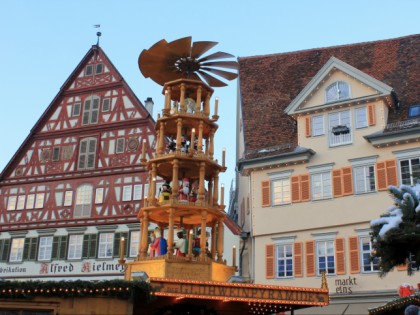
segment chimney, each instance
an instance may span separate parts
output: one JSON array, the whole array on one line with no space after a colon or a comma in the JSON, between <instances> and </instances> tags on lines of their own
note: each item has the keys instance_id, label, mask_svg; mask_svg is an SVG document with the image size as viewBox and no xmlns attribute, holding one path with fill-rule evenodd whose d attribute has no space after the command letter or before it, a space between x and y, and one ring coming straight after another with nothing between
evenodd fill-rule
<instances>
[{"instance_id":1,"label":"chimney","mask_svg":"<svg viewBox=\"0 0 420 315\"><path fill-rule=\"evenodd\" d=\"M147 98L144 103L145 103L145 107L147 111L148 111L151 116L153 116L153 107L154 103L151 97L147 97Z\"/></svg>"}]
</instances>

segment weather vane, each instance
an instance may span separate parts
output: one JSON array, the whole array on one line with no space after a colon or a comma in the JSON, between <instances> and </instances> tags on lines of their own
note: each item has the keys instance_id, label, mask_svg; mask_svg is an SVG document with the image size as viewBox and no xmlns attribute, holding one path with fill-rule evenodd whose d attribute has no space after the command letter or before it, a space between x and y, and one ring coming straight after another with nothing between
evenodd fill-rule
<instances>
[{"instance_id":1,"label":"weather vane","mask_svg":"<svg viewBox=\"0 0 420 315\"><path fill-rule=\"evenodd\" d=\"M98 31L96 34L98 38L97 41L97 46L99 46L99 41L100 37L102 34L102 33ZM92 26L95 28L100 28L100 24L96 24Z\"/></svg>"}]
</instances>

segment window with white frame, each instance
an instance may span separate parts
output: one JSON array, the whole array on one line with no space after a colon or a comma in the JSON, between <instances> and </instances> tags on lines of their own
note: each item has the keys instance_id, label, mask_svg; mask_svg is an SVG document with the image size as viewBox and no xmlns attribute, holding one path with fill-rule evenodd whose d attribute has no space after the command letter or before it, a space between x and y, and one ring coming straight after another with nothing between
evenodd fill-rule
<instances>
[{"instance_id":1,"label":"window with white frame","mask_svg":"<svg viewBox=\"0 0 420 315\"><path fill-rule=\"evenodd\" d=\"M35 204L35 196L37 195L33 194L29 194L27 197L26 204L26 209L33 209Z\"/></svg>"},{"instance_id":2,"label":"window with white frame","mask_svg":"<svg viewBox=\"0 0 420 315\"><path fill-rule=\"evenodd\" d=\"M127 186L123 186L123 192L122 201L128 201L132 200L132 185L125 185Z\"/></svg>"},{"instance_id":3,"label":"window with white frame","mask_svg":"<svg viewBox=\"0 0 420 315\"><path fill-rule=\"evenodd\" d=\"M311 196L312 200L316 200L327 199L332 198L332 186L331 171L323 171L325 172L315 173L311 174Z\"/></svg>"},{"instance_id":4,"label":"window with white frame","mask_svg":"<svg viewBox=\"0 0 420 315\"><path fill-rule=\"evenodd\" d=\"M130 234L130 246L129 257L137 257L139 248L139 243L140 231L131 231Z\"/></svg>"},{"instance_id":5,"label":"window with white frame","mask_svg":"<svg viewBox=\"0 0 420 315\"><path fill-rule=\"evenodd\" d=\"M324 116L322 115L318 115L320 116L313 116L312 119L312 136L317 136L322 135L325 133L324 128Z\"/></svg>"},{"instance_id":6,"label":"window with white frame","mask_svg":"<svg viewBox=\"0 0 420 315\"><path fill-rule=\"evenodd\" d=\"M81 259L82 257L83 237L84 239L83 234L74 234L69 236L68 251L68 259Z\"/></svg>"},{"instance_id":7,"label":"window with white frame","mask_svg":"<svg viewBox=\"0 0 420 315\"><path fill-rule=\"evenodd\" d=\"M100 233L99 240L98 254L98 258L112 258L113 254L114 233Z\"/></svg>"},{"instance_id":8,"label":"window with white frame","mask_svg":"<svg viewBox=\"0 0 420 315\"><path fill-rule=\"evenodd\" d=\"M71 206L72 204L73 195L73 191L67 191L65 192L64 201L64 206Z\"/></svg>"},{"instance_id":9,"label":"window with white frame","mask_svg":"<svg viewBox=\"0 0 420 315\"><path fill-rule=\"evenodd\" d=\"M320 276L324 272L330 275L335 273L335 247L334 240L317 240L316 243L316 261L317 275Z\"/></svg>"},{"instance_id":10,"label":"window with white frame","mask_svg":"<svg viewBox=\"0 0 420 315\"><path fill-rule=\"evenodd\" d=\"M371 257L371 253L373 249L372 246L371 238L368 236L363 236L361 237L360 238L361 254L362 264L362 271L365 272L374 272L379 271L379 258L375 257L372 261Z\"/></svg>"},{"instance_id":11,"label":"window with white frame","mask_svg":"<svg viewBox=\"0 0 420 315\"><path fill-rule=\"evenodd\" d=\"M110 110L110 98L105 98L104 100L103 98L102 107L102 112L109 112Z\"/></svg>"},{"instance_id":12,"label":"window with white frame","mask_svg":"<svg viewBox=\"0 0 420 315\"><path fill-rule=\"evenodd\" d=\"M354 182L355 192L357 194L367 193L376 191L375 180L375 169L374 165L365 165L363 166L354 166L353 169Z\"/></svg>"},{"instance_id":13,"label":"window with white frame","mask_svg":"<svg viewBox=\"0 0 420 315\"><path fill-rule=\"evenodd\" d=\"M36 194L35 205L35 209L40 209L44 207L44 203L45 195L44 193L38 193Z\"/></svg>"},{"instance_id":14,"label":"window with white frame","mask_svg":"<svg viewBox=\"0 0 420 315\"><path fill-rule=\"evenodd\" d=\"M366 107L362 107L360 108L356 108L355 111L355 128L363 128L368 126L367 108Z\"/></svg>"},{"instance_id":15,"label":"window with white frame","mask_svg":"<svg viewBox=\"0 0 420 315\"><path fill-rule=\"evenodd\" d=\"M287 178L280 178L274 179L271 181L272 201L272 205L276 205L287 204L291 202L290 178L291 177L285 177Z\"/></svg>"},{"instance_id":16,"label":"window with white frame","mask_svg":"<svg viewBox=\"0 0 420 315\"><path fill-rule=\"evenodd\" d=\"M332 113L328 114L329 130L329 142L330 146L336 146L341 145L348 144L352 142L352 135L351 128L350 111L349 110L340 112Z\"/></svg>"},{"instance_id":17,"label":"window with white frame","mask_svg":"<svg viewBox=\"0 0 420 315\"><path fill-rule=\"evenodd\" d=\"M99 74L103 72L103 65L102 63L98 63L97 65L96 63L95 72L97 74Z\"/></svg>"},{"instance_id":18,"label":"window with white frame","mask_svg":"<svg viewBox=\"0 0 420 315\"><path fill-rule=\"evenodd\" d=\"M7 210L15 210L16 208L17 196L9 196L8 199Z\"/></svg>"},{"instance_id":19,"label":"window with white frame","mask_svg":"<svg viewBox=\"0 0 420 315\"><path fill-rule=\"evenodd\" d=\"M85 75L88 76L92 75L93 73L93 65L87 65L85 69Z\"/></svg>"},{"instance_id":20,"label":"window with white frame","mask_svg":"<svg viewBox=\"0 0 420 315\"><path fill-rule=\"evenodd\" d=\"M89 169L93 169L95 166L96 155L96 151L97 139L95 138L86 138L88 139L83 139L80 143L78 162L78 169L80 170Z\"/></svg>"},{"instance_id":21,"label":"window with white frame","mask_svg":"<svg viewBox=\"0 0 420 315\"><path fill-rule=\"evenodd\" d=\"M399 163L401 179L401 183L405 185L407 185L414 186L415 184L420 182L420 159L418 158L410 158L408 159L400 160Z\"/></svg>"},{"instance_id":22,"label":"window with white frame","mask_svg":"<svg viewBox=\"0 0 420 315\"><path fill-rule=\"evenodd\" d=\"M346 82L342 81L336 81L328 86L325 91L326 102L333 102L350 98L350 87Z\"/></svg>"},{"instance_id":23,"label":"window with white frame","mask_svg":"<svg viewBox=\"0 0 420 315\"><path fill-rule=\"evenodd\" d=\"M136 184L135 186L134 184L133 191L133 200L142 200L142 185L140 184Z\"/></svg>"},{"instance_id":24,"label":"window with white frame","mask_svg":"<svg viewBox=\"0 0 420 315\"><path fill-rule=\"evenodd\" d=\"M17 203L16 210L20 210L24 209L25 205L26 197L26 195L19 195L18 198Z\"/></svg>"},{"instance_id":25,"label":"window with white frame","mask_svg":"<svg viewBox=\"0 0 420 315\"><path fill-rule=\"evenodd\" d=\"M53 237L54 236L43 236L39 238L38 258L39 261L47 261L51 260L52 251Z\"/></svg>"},{"instance_id":26,"label":"window with white frame","mask_svg":"<svg viewBox=\"0 0 420 315\"><path fill-rule=\"evenodd\" d=\"M103 203L104 195L104 188L96 188L95 199L95 204L99 204Z\"/></svg>"},{"instance_id":27,"label":"window with white frame","mask_svg":"<svg viewBox=\"0 0 420 315\"><path fill-rule=\"evenodd\" d=\"M291 243L287 243L283 244L277 244L276 247L276 253L277 257L276 261L277 271L276 277L279 278L285 278L292 277L293 275L293 244Z\"/></svg>"},{"instance_id":28,"label":"window with white frame","mask_svg":"<svg viewBox=\"0 0 420 315\"><path fill-rule=\"evenodd\" d=\"M81 103L75 103L73 106L72 116L75 117L80 116L81 108Z\"/></svg>"},{"instance_id":29,"label":"window with white frame","mask_svg":"<svg viewBox=\"0 0 420 315\"><path fill-rule=\"evenodd\" d=\"M12 241L9 260L11 262L21 262L23 257L24 245L24 238L13 238Z\"/></svg>"},{"instance_id":30,"label":"window with white frame","mask_svg":"<svg viewBox=\"0 0 420 315\"><path fill-rule=\"evenodd\" d=\"M82 122L83 125L91 124L95 124L98 123L99 109L100 100L98 96L93 95L85 100L84 104Z\"/></svg>"},{"instance_id":31,"label":"window with white frame","mask_svg":"<svg viewBox=\"0 0 420 315\"><path fill-rule=\"evenodd\" d=\"M118 138L116 144L116 151L117 155L119 153L124 153L125 143L125 138Z\"/></svg>"},{"instance_id":32,"label":"window with white frame","mask_svg":"<svg viewBox=\"0 0 420 315\"><path fill-rule=\"evenodd\" d=\"M92 185L87 184L83 184L77 188L76 194L76 198L74 212L74 216L75 218L84 217L89 217L91 213L92 201L92 197L93 189Z\"/></svg>"}]
</instances>

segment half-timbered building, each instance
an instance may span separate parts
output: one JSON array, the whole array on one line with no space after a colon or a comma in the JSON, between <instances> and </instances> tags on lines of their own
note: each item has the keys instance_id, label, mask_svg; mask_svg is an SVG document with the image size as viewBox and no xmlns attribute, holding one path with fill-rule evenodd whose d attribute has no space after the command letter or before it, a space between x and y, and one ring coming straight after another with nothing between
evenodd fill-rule
<instances>
[{"instance_id":1,"label":"half-timbered building","mask_svg":"<svg viewBox=\"0 0 420 315\"><path fill-rule=\"evenodd\" d=\"M139 163L143 146L146 155L150 155L156 139L152 115L139 100L99 45L93 45L63 85L56 96L40 118L1 174L0 181L0 277L5 279L66 277L71 278L123 277L123 267L117 262L120 255L120 244L124 244L124 252L128 260L136 258L138 251L139 227L137 215L148 189L144 167Z\"/></svg>"}]
</instances>

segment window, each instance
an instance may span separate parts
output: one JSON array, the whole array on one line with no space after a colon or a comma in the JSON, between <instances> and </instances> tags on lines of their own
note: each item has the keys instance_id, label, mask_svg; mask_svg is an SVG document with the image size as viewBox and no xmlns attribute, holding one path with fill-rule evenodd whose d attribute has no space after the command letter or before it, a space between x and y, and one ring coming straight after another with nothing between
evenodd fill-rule
<instances>
[{"instance_id":1,"label":"window","mask_svg":"<svg viewBox=\"0 0 420 315\"><path fill-rule=\"evenodd\" d=\"M98 188L96 189L95 198L95 204L99 204L103 203L104 192L104 188Z\"/></svg>"},{"instance_id":2,"label":"window","mask_svg":"<svg viewBox=\"0 0 420 315\"><path fill-rule=\"evenodd\" d=\"M327 103L350 98L350 86L345 82L341 81L337 81L329 85L326 89L326 101Z\"/></svg>"},{"instance_id":3,"label":"window","mask_svg":"<svg viewBox=\"0 0 420 315\"><path fill-rule=\"evenodd\" d=\"M98 258L112 258L113 254L114 233L101 233L99 239Z\"/></svg>"},{"instance_id":4,"label":"window","mask_svg":"<svg viewBox=\"0 0 420 315\"><path fill-rule=\"evenodd\" d=\"M272 205L279 205L289 203L291 202L290 180L290 179L291 178L285 178L273 180L271 181L272 189Z\"/></svg>"},{"instance_id":5,"label":"window","mask_svg":"<svg viewBox=\"0 0 420 315\"><path fill-rule=\"evenodd\" d=\"M70 206L72 205L73 191L66 191L65 194L64 202L64 206Z\"/></svg>"},{"instance_id":6,"label":"window","mask_svg":"<svg viewBox=\"0 0 420 315\"><path fill-rule=\"evenodd\" d=\"M80 143L79 155L78 168L79 170L88 169L92 169L95 167L96 147L97 139L95 138L89 138L82 140Z\"/></svg>"},{"instance_id":7,"label":"window","mask_svg":"<svg viewBox=\"0 0 420 315\"><path fill-rule=\"evenodd\" d=\"M293 252L292 248L293 248L292 244L282 244L276 246L277 258L277 277L280 278L292 277L293 275Z\"/></svg>"},{"instance_id":8,"label":"window","mask_svg":"<svg viewBox=\"0 0 420 315\"><path fill-rule=\"evenodd\" d=\"M327 199L332 197L332 188L331 173L329 170L328 172L316 173L311 175L312 200L316 200Z\"/></svg>"},{"instance_id":9,"label":"window","mask_svg":"<svg viewBox=\"0 0 420 315\"><path fill-rule=\"evenodd\" d=\"M85 184L78 187L76 193L76 202L74 210L74 216L75 218L84 217L89 217L91 213L92 200L92 196L93 190L92 186L87 184Z\"/></svg>"},{"instance_id":10,"label":"window","mask_svg":"<svg viewBox=\"0 0 420 315\"><path fill-rule=\"evenodd\" d=\"M125 138L118 138L117 141L116 149L116 153L124 153L125 143Z\"/></svg>"},{"instance_id":11,"label":"window","mask_svg":"<svg viewBox=\"0 0 420 315\"><path fill-rule=\"evenodd\" d=\"M95 73L98 74L102 73L103 71L103 65L102 63L98 63L97 65L96 63L96 68Z\"/></svg>"},{"instance_id":12,"label":"window","mask_svg":"<svg viewBox=\"0 0 420 315\"><path fill-rule=\"evenodd\" d=\"M324 130L324 118L321 114L321 116L313 116L312 119L312 136L317 136L322 135L325 133Z\"/></svg>"},{"instance_id":13,"label":"window","mask_svg":"<svg viewBox=\"0 0 420 315\"><path fill-rule=\"evenodd\" d=\"M23 257L24 243L24 238L15 238L11 240L13 241L12 242L10 256L9 261L12 262L21 262Z\"/></svg>"},{"instance_id":14,"label":"window","mask_svg":"<svg viewBox=\"0 0 420 315\"><path fill-rule=\"evenodd\" d=\"M85 71L85 75L88 76L92 75L93 73L93 65L87 65Z\"/></svg>"},{"instance_id":15,"label":"window","mask_svg":"<svg viewBox=\"0 0 420 315\"><path fill-rule=\"evenodd\" d=\"M335 255L334 240L326 240L324 241L317 241L316 244L317 266L317 274L319 277L323 271L327 274L335 274Z\"/></svg>"},{"instance_id":16,"label":"window","mask_svg":"<svg viewBox=\"0 0 420 315\"><path fill-rule=\"evenodd\" d=\"M355 111L355 128L363 128L368 126L367 109L366 107L361 107L363 108L357 108Z\"/></svg>"},{"instance_id":17,"label":"window","mask_svg":"<svg viewBox=\"0 0 420 315\"><path fill-rule=\"evenodd\" d=\"M99 97L95 96L91 96L85 100L84 107L82 123L84 125L91 124L95 124L98 122L99 106Z\"/></svg>"},{"instance_id":18,"label":"window","mask_svg":"<svg viewBox=\"0 0 420 315\"><path fill-rule=\"evenodd\" d=\"M59 161L60 151L60 147L55 147L53 148L52 161Z\"/></svg>"},{"instance_id":19,"label":"window","mask_svg":"<svg viewBox=\"0 0 420 315\"><path fill-rule=\"evenodd\" d=\"M344 112L333 113L329 114L328 119L329 117L329 140L330 146L336 146L351 143L352 141L351 130L350 115L350 111L342 111Z\"/></svg>"},{"instance_id":20,"label":"window","mask_svg":"<svg viewBox=\"0 0 420 315\"><path fill-rule=\"evenodd\" d=\"M130 185L128 185L123 187L123 194L122 201L130 201L132 198L132 186Z\"/></svg>"},{"instance_id":21,"label":"window","mask_svg":"<svg viewBox=\"0 0 420 315\"><path fill-rule=\"evenodd\" d=\"M409 117L413 117L420 116L420 104L416 104L418 105L413 105L409 107Z\"/></svg>"},{"instance_id":22,"label":"window","mask_svg":"<svg viewBox=\"0 0 420 315\"><path fill-rule=\"evenodd\" d=\"M43 208L44 204L44 200L45 194L43 193L38 193L36 194L35 205L35 209L39 209Z\"/></svg>"},{"instance_id":23,"label":"window","mask_svg":"<svg viewBox=\"0 0 420 315\"><path fill-rule=\"evenodd\" d=\"M110 111L110 100L111 99L107 98L103 100L102 107L102 112L106 112Z\"/></svg>"},{"instance_id":24,"label":"window","mask_svg":"<svg viewBox=\"0 0 420 315\"><path fill-rule=\"evenodd\" d=\"M77 235L71 235L69 236L68 255L68 259L81 259L82 257L83 234Z\"/></svg>"},{"instance_id":25,"label":"window","mask_svg":"<svg viewBox=\"0 0 420 315\"><path fill-rule=\"evenodd\" d=\"M354 181L355 189L355 193L358 194L366 193L375 191L376 190L375 181L375 168L372 164L368 166L361 166L353 167Z\"/></svg>"},{"instance_id":26,"label":"window","mask_svg":"<svg viewBox=\"0 0 420 315\"><path fill-rule=\"evenodd\" d=\"M35 200L35 194L30 194L27 196L26 205L26 209L32 209L34 208Z\"/></svg>"},{"instance_id":27,"label":"window","mask_svg":"<svg viewBox=\"0 0 420 315\"><path fill-rule=\"evenodd\" d=\"M142 185L140 184L138 185L134 185L133 196L133 200L141 200L142 198Z\"/></svg>"},{"instance_id":28,"label":"window","mask_svg":"<svg viewBox=\"0 0 420 315\"><path fill-rule=\"evenodd\" d=\"M24 209L25 205L25 201L26 197L25 195L22 195L18 196L18 198L16 210L20 210Z\"/></svg>"},{"instance_id":29,"label":"window","mask_svg":"<svg viewBox=\"0 0 420 315\"><path fill-rule=\"evenodd\" d=\"M76 103L73 105L73 109L72 116L75 117L80 116L81 108L81 103Z\"/></svg>"},{"instance_id":30,"label":"window","mask_svg":"<svg viewBox=\"0 0 420 315\"><path fill-rule=\"evenodd\" d=\"M368 237L361 237L360 239L361 251L362 267L362 271L365 272L370 272L379 271L379 259L380 258L376 257L371 261L371 259L372 245L370 237L366 236Z\"/></svg>"},{"instance_id":31,"label":"window","mask_svg":"<svg viewBox=\"0 0 420 315\"><path fill-rule=\"evenodd\" d=\"M139 241L140 231L131 231L130 234L130 248L129 257L137 257L139 249Z\"/></svg>"},{"instance_id":32,"label":"window","mask_svg":"<svg viewBox=\"0 0 420 315\"><path fill-rule=\"evenodd\" d=\"M7 209L8 210L15 210L16 208L17 196L9 196L8 200Z\"/></svg>"},{"instance_id":33,"label":"window","mask_svg":"<svg viewBox=\"0 0 420 315\"><path fill-rule=\"evenodd\" d=\"M39 241L38 260L41 261L46 261L51 260L52 248L53 241L53 237L51 236L43 236L45 237L40 237Z\"/></svg>"},{"instance_id":34,"label":"window","mask_svg":"<svg viewBox=\"0 0 420 315\"><path fill-rule=\"evenodd\" d=\"M420 159L418 158L410 158L412 159L400 160L399 162L400 166L401 180L402 184L407 185L413 186L420 181Z\"/></svg>"}]
</instances>

